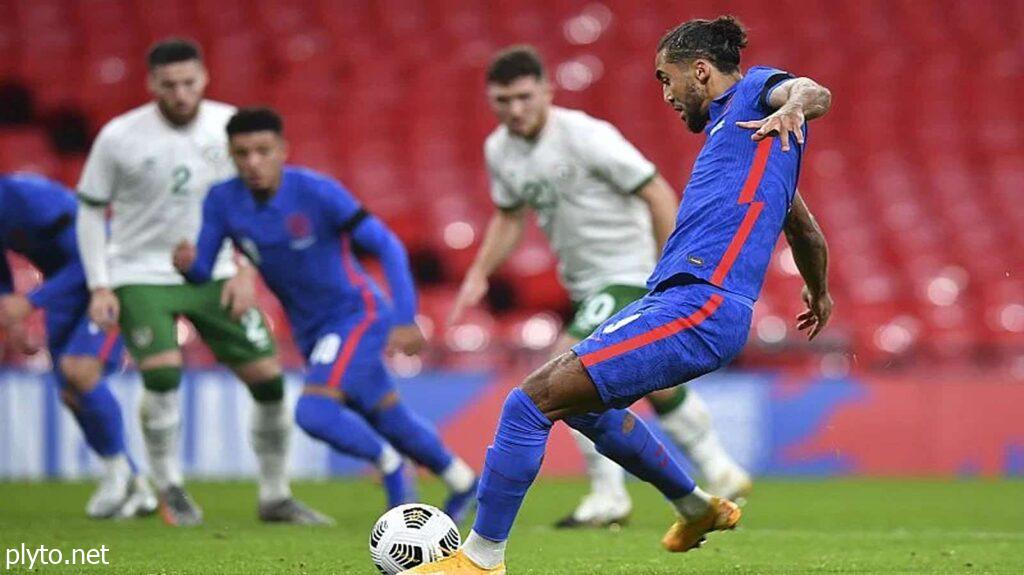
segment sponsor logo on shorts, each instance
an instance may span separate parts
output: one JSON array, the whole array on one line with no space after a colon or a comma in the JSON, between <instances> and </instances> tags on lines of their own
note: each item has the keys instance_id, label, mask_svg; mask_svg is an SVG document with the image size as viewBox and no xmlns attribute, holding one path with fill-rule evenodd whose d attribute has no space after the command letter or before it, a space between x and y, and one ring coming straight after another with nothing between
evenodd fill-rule
<instances>
[{"instance_id":1,"label":"sponsor logo on shorts","mask_svg":"<svg viewBox=\"0 0 1024 575\"><path fill-rule=\"evenodd\" d=\"M153 331L151 327L146 326L134 329L131 334L132 341L137 348L145 348L152 344L153 340Z\"/></svg>"},{"instance_id":2,"label":"sponsor logo on shorts","mask_svg":"<svg viewBox=\"0 0 1024 575\"><path fill-rule=\"evenodd\" d=\"M687 261L693 265L700 267L704 265L705 263L704 259L698 256L692 255L687 256Z\"/></svg>"},{"instance_id":3,"label":"sponsor logo on shorts","mask_svg":"<svg viewBox=\"0 0 1024 575\"><path fill-rule=\"evenodd\" d=\"M611 334L641 317L642 313L637 313L621 319L605 327L603 331L604 334Z\"/></svg>"}]
</instances>

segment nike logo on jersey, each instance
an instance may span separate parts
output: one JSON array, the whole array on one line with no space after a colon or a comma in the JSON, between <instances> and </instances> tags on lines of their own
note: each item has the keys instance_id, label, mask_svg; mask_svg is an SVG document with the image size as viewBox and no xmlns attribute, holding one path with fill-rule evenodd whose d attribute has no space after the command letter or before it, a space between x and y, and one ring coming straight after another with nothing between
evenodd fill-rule
<instances>
[{"instance_id":1,"label":"nike logo on jersey","mask_svg":"<svg viewBox=\"0 0 1024 575\"><path fill-rule=\"evenodd\" d=\"M710 138L711 137L724 126L725 120L723 119L724 120L720 120L718 124L714 126L710 132L708 137Z\"/></svg>"},{"instance_id":2,"label":"nike logo on jersey","mask_svg":"<svg viewBox=\"0 0 1024 575\"><path fill-rule=\"evenodd\" d=\"M303 238L293 239L290 244L291 249L296 250L303 250L313 245L316 240L316 236L308 236Z\"/></svg>"},{"instance_id":3,"label":"nike logo on jersey","mask_svg":"<svg viewBox=\"0 0 1024 575\"><path fill-rule=\"evenodd\" d=\"M639 318L643 314L637 313L621 319L612 324L608 325L602 332L604 334L611 334Z\"/></svg>"}]
</instances>

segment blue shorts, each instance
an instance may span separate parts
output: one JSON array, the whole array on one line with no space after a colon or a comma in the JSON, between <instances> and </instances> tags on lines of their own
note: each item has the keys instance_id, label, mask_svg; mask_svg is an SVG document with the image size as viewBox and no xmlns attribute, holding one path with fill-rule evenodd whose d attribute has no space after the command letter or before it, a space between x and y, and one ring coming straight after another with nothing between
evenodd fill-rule
<instances>
[{"instance_id":1,"label":"blue shorts","mask_svg":"<svg viewBox=\"0 0 1024 575\"><path fill-rule=\"evenodd\" d=\"M384 363L383 357L391 326L389 319L372 310L365 311L331 322L319 330L313 343L303 350L307 357L306 383L310 385L327 386L343 393L346 401L358 410L367 413L375 409L386 396L396 390Z\"/></svg>"},{"instance_id":2,"label":"blue shorts","mask_svg":"<svg viewBox=\"0 0 1024 575\"><path fill-rule=\"evenodd\" d=\"M705 283L695 283L650 293L609 318L588 337L573 348L595 384L603 402L609 407L620 408L627 406L651 392L676 386L722 367L734 358L744 346L749 332L752 310L752 302Z\"/></svg>"},{"instance_id":3,"label":"blue shorts","mask_svg":"<svg viewBox=\"0 0 1024 575\"><path fill-rule=\"evenodd\" d=\"M45 319L47 334L47 342L55 372L59 373L58 367L61 357L70 356L95 357L104 363L106 374L120 367L124 349L118 330L105 332L89 319L87 311L88 295L84 294L82 298L77 298L72 301L61 301L45 308Z\"/></svg>"}]
</instances>

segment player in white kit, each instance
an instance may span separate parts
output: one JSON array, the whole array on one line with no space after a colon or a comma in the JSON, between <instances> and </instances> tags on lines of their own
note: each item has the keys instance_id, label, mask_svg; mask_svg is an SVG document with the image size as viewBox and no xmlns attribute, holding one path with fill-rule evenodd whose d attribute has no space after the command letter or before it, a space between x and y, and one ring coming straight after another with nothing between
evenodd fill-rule
<instances>
[{"instance_id":1,"label":"player in white kit","mask_svg":"<svg viewBox=\"0 0 1024 575\"><path fill-rule=\"evenodd\" d=\"M515 249L523 233L527 208L533 209L558 258L560 278L574 302L577 314L552 351L553 357L564 353L615 313L647 293L645 284L675 223L678 198L653 165L609 123L583 113L552 105L552 92L538 54L531 47L519 46L500 52L490 65L487 78L488 99L501 124L486 140L485 153L495 210L478 254L464 280L450 317L456 323L466 308L477 304L488 291L488 279ZM648 395L662 428L693 462L708 482L709 491L732 499L745 495L751 488L750 476L727 455L714 432L708 410L696 394L682 386ZM631 501L625 489L624 469L597 452L589 438L572 431L587 461L592 490L571 514L557 523L561 527L621 525L631 512Z\"/></svg>"},{"instance_id":2,"label":"player in white kit","mask_svg":"<svg viewBox=\"0 0 1024 575\"><path fill-rule=\"evenodd\" d=\"M94 322L109 330L119 327L141 373L145 387L141 402L142 426L152 477L158 488L162 518L170 525L194 525L202 522L202 512L185 491L180 459L180 385L182 361L175 324L180 316L189 319L216 357L246 384L255 400L251 418L251 440L259 466L259 519L297 523L326 523L331 521L292 498L286 469L292 418L285 406L282 374L273 339L255 303L254 272L246 266L236 269L232 248L226 243L220 253L211 283L190 286L172 265L172 251L181 240L195 241L200 228L202 204L210 185L236 174L227 153L226 125L235 107L202 98L208 80L199 47L187 40L171 39L159 43L148 52L149 86L155 100L113 119L102 129L91 151L79 183L78 242L91 294L90 314ZM106 231L106 207L111 209L110 236Z\"/></svg>"}]
</instances>

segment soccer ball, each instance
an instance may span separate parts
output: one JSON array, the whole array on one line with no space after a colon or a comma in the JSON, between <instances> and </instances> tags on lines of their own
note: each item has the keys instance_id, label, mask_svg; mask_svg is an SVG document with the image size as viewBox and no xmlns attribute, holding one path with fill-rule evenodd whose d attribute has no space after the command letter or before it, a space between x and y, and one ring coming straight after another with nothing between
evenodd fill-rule
<instances>
[{"instance_id":1,"label":"soccer ball","mask_svg":"<svg viewBox=\"0 0 1024 575\"><path fill-rule=\"evenodd\" d=\"M382 574L394 575L404 570L413 568L423 563L437 560L453 555L461 544L461 537L456 526L450 517L440 510L430 505L417 503L402 505L389 510L377 522L370 533L369 546L371 558Z\"/></svg>"}]
</instances>

